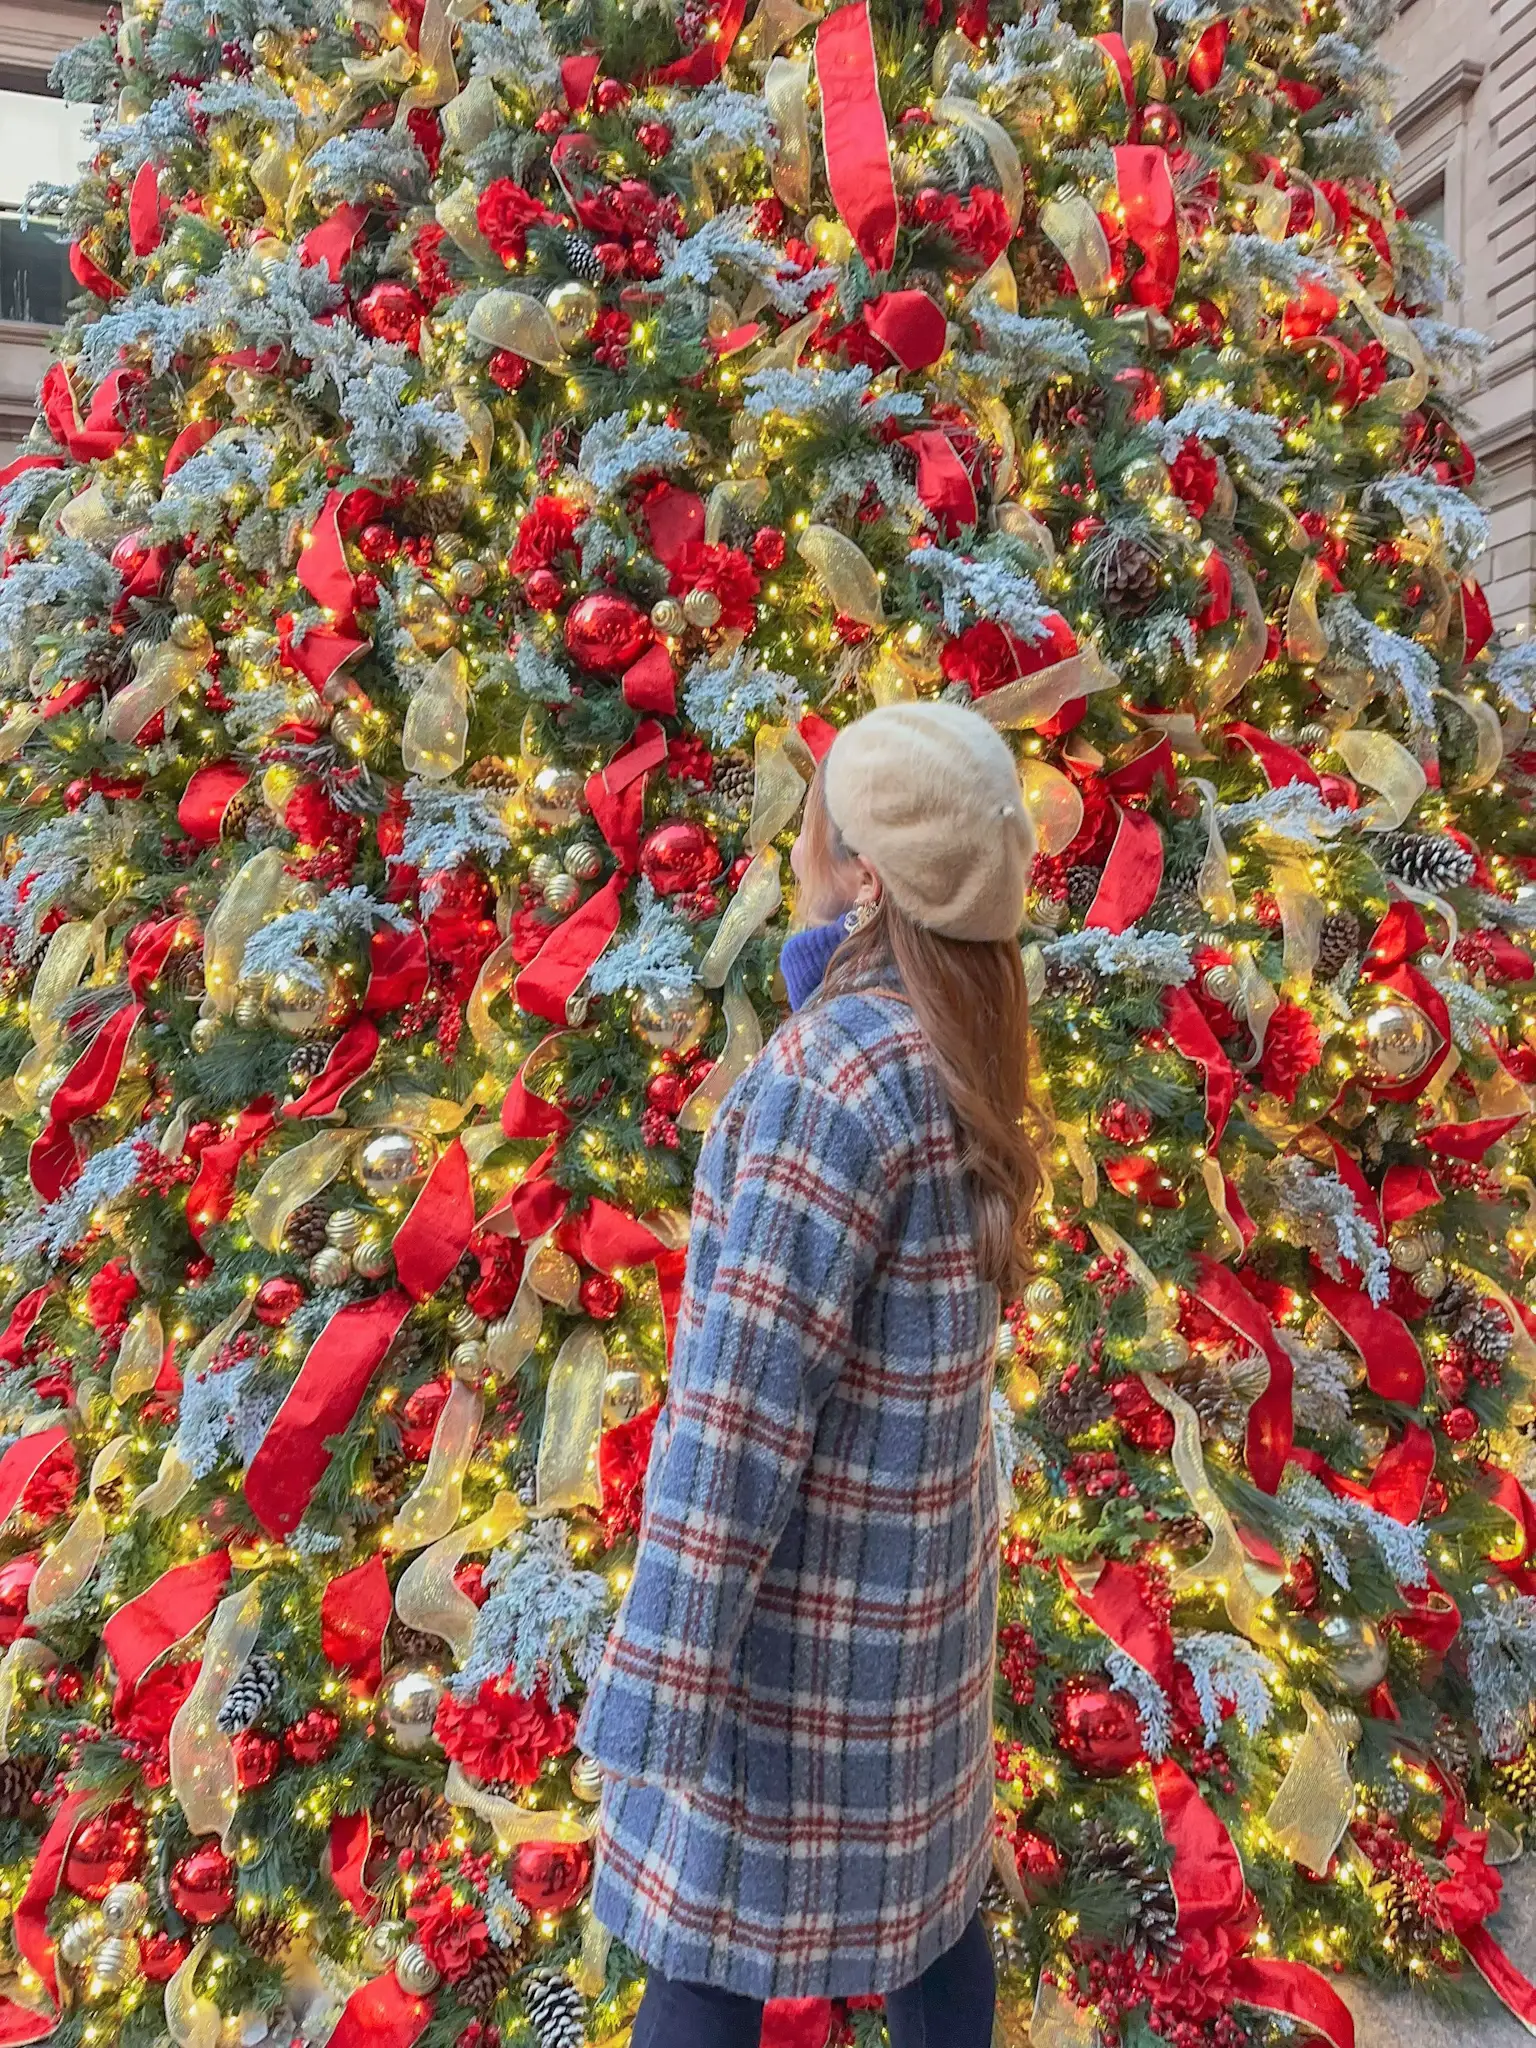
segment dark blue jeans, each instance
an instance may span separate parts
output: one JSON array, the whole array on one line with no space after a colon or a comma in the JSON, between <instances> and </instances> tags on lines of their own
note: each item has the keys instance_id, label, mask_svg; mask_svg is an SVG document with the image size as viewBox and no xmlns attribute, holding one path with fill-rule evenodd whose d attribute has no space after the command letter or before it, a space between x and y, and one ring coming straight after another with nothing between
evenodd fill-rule
<instances>
[{"instance_id":1,"label":"dark blue jeans","mask_svg":"<svg viewBox=\"0 0 1536 2048\"><path fill-rule=\"evenodd\" d=\"M978 1915L961 1938L914 1983L885 1997L891 2048L991 2048L995 2002L995 1972L988 1938ZM671 1981L652 1971L632 2033L631 2048L758 2048L764 2008L756 2001L710 1987Z\"/></svg>"}]
</instances>

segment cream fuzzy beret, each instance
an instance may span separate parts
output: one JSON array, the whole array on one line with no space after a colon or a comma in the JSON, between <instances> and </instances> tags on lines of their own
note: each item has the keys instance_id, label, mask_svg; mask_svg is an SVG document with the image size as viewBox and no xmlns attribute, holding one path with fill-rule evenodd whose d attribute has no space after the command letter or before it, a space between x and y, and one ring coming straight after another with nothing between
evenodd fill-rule
<instances>
[{"instance_id":1,"label":"cream fuzzy beret","mask_svg":"<svg viewBox=\"0 0 1536 2048\"><path fill-rule=\"evenodd\" d=\"M968 709L934 700L891 704L868 713L840 732L824 760L824 790L829 815L847 847L871 863L897 906L917 923L941 936L974 942L1010 939L1019 932L1035 842L1010 749L985 718Z\"/></svg>"}]
</instances>

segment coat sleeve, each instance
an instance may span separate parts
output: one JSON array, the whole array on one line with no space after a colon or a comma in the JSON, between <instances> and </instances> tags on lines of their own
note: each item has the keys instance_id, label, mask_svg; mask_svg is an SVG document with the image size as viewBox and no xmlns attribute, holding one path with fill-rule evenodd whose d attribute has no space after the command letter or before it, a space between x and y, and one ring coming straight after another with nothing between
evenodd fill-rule
<instances>
[{"instance_id":1,"label":"coat sleeve","mask_svg":"<svg viewBox=\"0 0 1536 2048\"><path fill-rule=\"evenodd\" d=\"M616 1774L661 1787L696 1783L709 1758L734 1659L765 1570L789 1520L811 1452L818 1416L848 1353L854 1305L881 1252L891 1195L883 1158L862 1118L815 1083L800 1076L778 1076L761 1089L743 1128L722 1239L709 1291L686 1318L685 1354L675 1361L664 1436L650 1471L634 1574L583 1718L578 1739L587 1752Z\"/></svg>"}]
</instances>

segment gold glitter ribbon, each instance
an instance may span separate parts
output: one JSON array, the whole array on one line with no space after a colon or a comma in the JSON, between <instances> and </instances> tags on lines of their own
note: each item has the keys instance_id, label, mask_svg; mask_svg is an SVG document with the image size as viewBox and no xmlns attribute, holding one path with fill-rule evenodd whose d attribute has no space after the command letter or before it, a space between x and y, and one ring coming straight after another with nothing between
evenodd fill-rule
<instances>
[{"instance_id":1,"label":"gold glitter ribbon","mask_svg":"<svg viewBox=\"0 0 1536 2048\"><path fill-rule=\"evenodd\" d=\"M437 1418L426 1467L418 1484L401 1504L383 1540L385 1548L395 1552L418 1549L450 1534L459 1518L463 1502L463 1485L476 1444L485 1405L479 1392L456 1378Z\"/></svg>"},{"instance_id":2,"label":"gold glitter ribbon","mask_svg":"<svg viewBox=\"0 0 1536 2048\"><path fill-rule=\"evenodd\" d=\"M799 811L814 766L805 743L793 728L774 725L760 726L755 739L753 797L746 844L754 855L766 847L791 823Z\"/></svg>"},{"instance_id":3,"label":"gold glitter ribbon","mask_svg":"<svg viewBox=\"0 0 1536 2048\"><path fill-rule=\"evenodd\" d=\"M1265 1816L1265 1826L1279 1847L1297 1863L1317 1877L1323 1877L1344 1836L1356 1801L1350 1769L1348 1747L1330 1715L1309 1692L1300 1694L1306 1714L1306 1728L1293 1750L1290 1765Z\"/></svg>"},{"instance_id":4,"label":"gold glitter ribbon","mask_svg":"<svg viewBox=\"0 0 1536 2048\"><path fill-rule=\"evenodd\" d=\"M794 211L803 214L810 210L812 156L807 97L810 68L808 61L774 56L767 67L763 92L777 137L771 160L772 181L778 198Z\"/></svg>"},{"instance_id":5,"label":"gold glitter ribbon","mask_svg":"<svg viewBox=\"0 0 1536 2048\"><path fill-rule=\"evenodd\" d=\"M479 1608L458 1586L454 1574L467 1552L493 1550L526 1521L526 1512L514 1494L500 1491L489 1510L474 1523L451 1532L431 1544L407 1566L396 1587L394 1609L401 1626L443 1639L460 1665L469 1653Z\"/></svg>"},{"instance_id":6,"label":"gold glitter ribbon","mask_svg":"<svg viewBox=\"0 0 1536 2048\"><path fill-rule=\"evenodd\" d=\"M1361 730L1343 730L1333 735L1332 746L1344 761L1352 777L1375 793L1376 799L1360 816L1361 829L1368 831L1395 830L1403 824L1424 792L1428 782L1423 767L1400 743L1384 732Z\"/></svg>"},{"instance_id":7,"label":"gold glitter ribbon","mask_svg":"<svg viewBox=\"0 0 1536 2048\"><path fill-rule=\"evenodd\" d=\"M585 1321L566 1338L550 1370L545 1397L545 1410L536 1466L536 1512L542 1514L584 1505L600 1506L602 1497L598 1461L608 1356L594 1324Z\"/></svg>"},{"instance_id":8,"label":"gold glitter ribbon","mask_svg":"<svg viewBox=\"0 0 1536 2048\"><path fill-rule=\"evenodd\" d=\"M435 213L438 223L457 246L476 261L489 265L496 261L494 249L479 228L477 219L478 195L472 180L466 179L456 189L438 202Z\"/></svg>"},{"instance_id":9,"label":"gold glitter ribbon","mask_svg":"<svg viewBox=\"0 0 1536 2048\"><path fill-rule=\"evenodd\" d=\"M80 921L59 926L51 935L28 999L28 1025L35 1045L53 1047L62 1035L61 1011L71 999L90 960L93 944L94 929L91 923Z\"/></svg>"},{"instance_id":10,"label":"gold glitter ribbon","mask_svg":"<svg viewBox=\"0 0 1536 2048\"><path fill-rule=\"evenodd\" d=\"M113 1366L110 1385L111 1398L120 1405L132 1397L153 1387L163 1361L165 1340L160 1315L154 1305L146 1305L137 1311L129 1324Z\"/></svg>"},{"instance_id":11,"label":"gold glitter ribbon","mask_svg":"<svg viewBox=\"0 0 1536 2048\"><path fill-rule=\"evenodd\" d=\"M1234 921L1238 913L1238 902L1231 878L1228 856L1217 818L1216 791L1208 780L1194 776L1190 781L1200 795L1207 828L1206 849L1197 878L1197 895L1204 913L1216 924L1225 925Z\"/></svg>"},{"instance_id":12,"label":"gold glitter ribbon","mask_svg":"<svg viewBox=\"0 0 1536 2048\"><path fill-rule=\"evenodd\" d=\"M1286 650L1290 658L1300 663L1318 664L1328 658L1329 644L1318 614L1317 603L1321 579L1321 565L1315 557L1307 557L1298 571L1288 602L1285 627Z\"/></svg>"},{"instance_id":13,"label":"gold glitter ribbon","mask_svg":"<svg viewBox=\"0 0 1536 2048\"><path fill-rule=\"evenodd\" d=\"M144 1520L161 1520L183 1499L194 1483L194 1475L173 1443L164 1450L156 1478L135 1501L135 1513Z\"/></svg>"},{"instance_id":14,"label":"gold glitter ribbon","mask_svg":"<svg viewBox=\"0 0 1536 2048\"><path fill-rule=\"evenodd\" d=\"M1081 826L1083 814L1083 801L1077 785L1050 764L1031 756L1019 761L1019 779L1025 807L1035 832L1037 854L1052 858L1071 844Z\"/></svg>"},{"instance_id":15,"label":"gold glitter ribbon","mask_svg":"<svg viewBox=\"0 0 1536 2048\"><path fill-rule=\"evenodd\" d=\"M256 1243L269 1252L279 1252L289 1217L298 1207L320 1194L341 1173L356 1141L352 1132L326 1131L286 1151L264 1171L246 1202L244 1221Z\"/></svg>"},{"instance_id":16,"label":"gold glitter ribbon","mask_svg":"<svg viewBox=\"0 0 1536 2048\"><path fill-rule=\"evenodd\" d=\"M1086 303L1102 299L1111 287L1112 263L1108 241L1095 209L1081 191L1069 188L1046 201L1039 209L1039 226L1070 268L1080 299Z\"/></svg>"},{"instance_id":17,"label":"gold glitter ribbon","mask_svg":"<svg viewBox=\"0 0 1536 2048\"><path fill-rule=\"evenodd\" d=\"M45 1624L54 1611L87 1584L100 1558L106 1535L106 1519L96 1495L125 1473L132 1441L127 1434L115 1437L94 1457L85 1501L56 1545L41 1559L28 1591L28 1616L34 1623Z\"/></svg>"},{"instance_id":18,"label":"gold glitter ribbon","mask_svg":"<svg viewBox=\"0 0 1536 2048\"><path fill-rule=\"evenodd\" d=\"M543 303L524 293L499 288L481 297L467 318L466 331L469 337L497 349L507 349L545 368L561 367L568 359L552 318Z\"/></svg>"},{"instance_id":19,"label":"gold glitter ribbon","mask_svg":"<svg viewBox=\"0 0 1536 2048\"><path fill-rule=\"evenodd\" d=\"M468 666L460 650L452 647L438 657L409 701L402 729L400 758L408 773L433 783L445 780L464 765L468 731Z\"/></svg>"},{"instance_id":20,"label":"gold glitter ribbon","mask_svg":"<svg viewBox=\"0 0 1536 2048\"><path fill-rule=\"evenodd\" d=\"M465 156L493 133L502 123L501 107L494 84L489 77L481 76L472 78L442 109L441 120L446 141L461 156Z\"/></svg>"},{"instance_id":21,"label":"gold glitter ribbon","mask_svg":"<svg viewBox=\"0 0 1536 2048\"><path fill-rule=\"evenodd\" d=\"M411 113L417 109L441 107L458 95L459 87L454 60L451 21L443 0L426 0L417 38L415 81L397 104L394 126L397 131L404 129Z\"/></svg>"},{"instance_id":22,"label":"gold glitter ribbon","mask_svg":"<svg viewBox=\"0 0 1536 2048\"><path fill-rule=\"evenodd\" d=\"M974 101L958 96L944 96L933 103L932 112L936 119L949 122L984 145L997 176L1001 195L1007 208L1010 229L1016 227L1022 214L1025 182L1017 146L1001 124L979 110Z\"/></svg>"},{"instance_id":23,"label":"gold glitter ribbon","mask_svg":"<svg viewBox=\"0 0 1536 2048\"><path fill-rule=\"evenodd\" d=\"M777 849L771 844L763 846L754 856L699 967L699 980L705 989L721 988L745 944L766 926L782 902L781 861Z\"/></svg>"},{"instance_id":24,"label":"gold glitter ribbon","mask_svg":"<svg viewBox=\"0 0 1536 2048\"><path fill-rule=\"evenodd\" d=\"M1484 699L1467 694L1437 687L1433 693L1455 705L1467 718L1473 727L1477 752L1473 766L1450 787L1451 794L1465 794L1487 786L1498 772L1505 755L1505 736L1496 709Z\"/></svg>"},{"instance_id":25,"label":"gold glitter ribbon","mask_svg":"<svg viewBox=\"0 0 1536 2048\"><path fill-rule=\"evenodd\" d=\"M190 1952L166 1985L164 2003L166 2029L176 2048L218 2048L223 2024L220 2008L213 2000L197 1993L195 1989L196 1974L210 1946L211 1936L206 1932L198 1936Z\"/></svg>"},{"instance_id":26,"label":"gold glitter ribbon","mask_svg":"<svg viewBox=\"0 0 1536 2048\"><path fill-rule=\"evenodd\" d=\"M1096 647L1090 641L1068 658L1010 682L978 699L973 707L999 730L1034 726L1053 716L1070 700L1119 685L1118 674L1104 662Z\"/></svg>"},{"instance_id":27,"label":"gold glitter ribbon","mask_svg":"<svg viewBox=\"0 0 1536 2048\"><path fill-rule=\"evenodd\" d=\"M1235 643L1223 650L1206 673L1204 689L1205 716L1213 716L1240 694L1264 663L1268 640L1264 609L1246 565L1235 549L1223 556L1232 582L1234 602L1244 621Z\"/></svg>"},{"instance_id":28,"label":"gold glitter ribbon","mask_svg":"<svg viewBox=\"0 0 1536 2048\"><path fill-rule=\"evenodd\" d=\"M510 938L504 938L482 963L466 1007L466 1018L473 1042L482 1053L493 1055L507 1043L506 1036L490 1017L490 1006L510 985L517 971L514 943Z\"/></svg>"},{"instance_id":29,"label":"gold glitter ribbon","mask_svg":"<svg viewBox=\"0 0 1536 2048\"><path fill-rule=\"evenodd\" d=\"M450 1763L444 1785L444 1795L453 1805L460 1806L486 1821L494 1832L499 1849L504 1853L528 1841L550 1841L573 1844L588 1842L593 1832L593 1823L558 1811L537 1811L519 1806L510 1800L471 1783L457 1763Z\"/></svg>"},{"instance_id":30,"label":"gold glitter ribbon","mask_svg":"<svg viewBox=\"0 0 1536 2048\"><path fill-rule=\"evenodd\" d=\"M254 1649L260 1625L262 1579L257 1579L219 1601L203 1647L197 1680L173 1719L169 1739L170 1786L193 1836L215 1834L227 1849L239 1805L240 1789L233 1740L218 1727L217 1715Z\"/></svg>"},{"instance_id":31,"label":"gold glitter ribbon","mask_svg":"<svg viewBox=\"0 0 1536 2048\"><path fill-rule=\"evenodd\" d=\"M9 1645L0 1664L0 1764L10 1760L8 1736L10 1722L19 1698L23 1674L28 1671L41 1671L53 1668L56 1663L56 1653L36 1636L20 1636Z\"/></svg>"},{"instance_id":32,"label":"gold glitter ribbon","mask_svg":"<svg viewBox=\"0 0 1536 2048\"><path fill-rule=\"evenodd\" d=\"M109 701L102 716L101 730L105 737L124 744L131 743L142 728L159 713L168 712L177 699L204 673L207 648L186 650L167 640L152 651L141 663L134 681Z\"/></svg>"},{"instance_id":33,"label":"gold glitter ribbon","mask_svg":"<svg viewBox=\"0 0 1536 2048\"><path fill-rule=\"evenodd\" d=\"M762 1037L754 1007L742 988L733 985L725 995L723 1006L726 1023L726 1038L722 1053L701 1084L688 1097L677 1117L678 1128L695 1133L704 1132L735 1081L748 1069L762 1050Z\"/></svg>"},{"instance_id":34,"label":"gold glitter ribbon","mask_svg":"<svg viewBox=\"0 0 1536 2048\"><path fill-rule=\"evenodd\" d=\"M876 570L856 543L833 527L812 522L797 540L797 551L816 576L836 612L868 626L884 623L883 595Z\"/></svg>"}]
</instances>

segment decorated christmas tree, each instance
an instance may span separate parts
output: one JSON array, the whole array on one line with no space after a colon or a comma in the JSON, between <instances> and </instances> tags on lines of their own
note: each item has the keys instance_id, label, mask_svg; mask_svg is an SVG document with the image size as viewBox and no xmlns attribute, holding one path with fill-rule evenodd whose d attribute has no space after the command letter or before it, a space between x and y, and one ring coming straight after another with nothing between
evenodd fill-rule
<instances>
[{"instance_id":1,"label":"decorated christmas tree","mask_svg":"<svg viewBox=\"0 0 1536 2048\"><path fill-rule=\"evenodd\" d=\"M1453 2007L1536 2004L1486 1926L1536 1798L1536 1530L1527 1310L1536 1042L1533 655L1497 642L1473 569L1487 534L1453 404L1478 342L1439 319L1448 259L1393 203L1384 73L1367 4L937 0L684 0L132 0L60 67L67 94L102 109L88 169L62 209L80 290L26 451L0 473L0 2042L559 2048L624 2038L641 1972L587 1914L597 1779L573 1745L577 1708L627 1576L686 1245L690 1172L713 1109L775 1024L789 841L816 758L864 705L939 693L978 705L1015 743L1040 846L1026 932L1048 1190L1035 1278L1000 1330L997 1438L1010 1492L999 1659L997 1880L988 1900L1009 2040L1231 2048L1352 2039L1335 1972L1402 1978ZM773 2016L803 2042L881 2040L878 2002Z\"/></svg>"}]
</instances>

